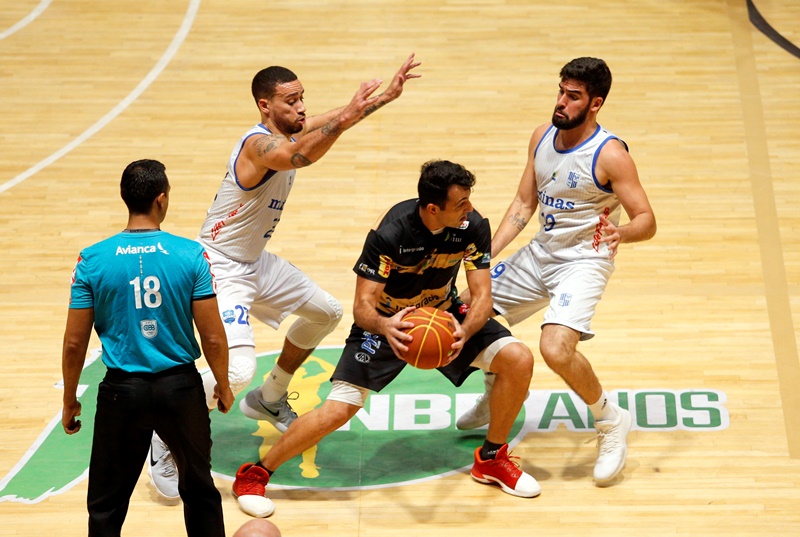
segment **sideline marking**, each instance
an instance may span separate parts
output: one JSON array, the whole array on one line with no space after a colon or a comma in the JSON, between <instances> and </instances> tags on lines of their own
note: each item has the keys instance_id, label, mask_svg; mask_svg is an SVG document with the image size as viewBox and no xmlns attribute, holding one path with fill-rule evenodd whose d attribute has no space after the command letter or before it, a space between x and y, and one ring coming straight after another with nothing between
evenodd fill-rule
<instances>
[{"instance_id":1,"label":"sideline marking","mask_svg":"<svg viewBox=\"0 0 800 537\"><path fill-rule=\"evenodd\" d=\"M51 4L52 0L41 0L39 4L27 15L19 21L6 30L0 33L0 40L7 38L23 28L29 24L39 16Z\"/></svg>"},{"instance_id":2,"label":"sideline marking","mask_svg":"<svg viewBox=\"0 0 800 537\"><path fill-rule=\"evenodd\" d=\"M132 104L157 78L175 55L190 31L199 7L201 0L191 0L181 26L167 49L158 62L133 91L109 112L72 141L38 163L14 178L0 185L0 194L24 181L61 158L90 138L108 124Z\"/></svg>"}]
</instances>

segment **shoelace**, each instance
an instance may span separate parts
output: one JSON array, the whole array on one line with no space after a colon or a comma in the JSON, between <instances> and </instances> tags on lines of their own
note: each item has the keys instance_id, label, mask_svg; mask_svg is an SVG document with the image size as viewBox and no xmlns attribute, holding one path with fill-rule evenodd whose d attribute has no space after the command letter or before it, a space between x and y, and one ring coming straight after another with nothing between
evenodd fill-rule
<instances>
[{"instance_id":1,"label":"shoelace","mask_svg":"<svg viewBox=\"0 0 800 537\"><path fill-rule=\"evenodd\" d=\"M259 481L255 479L250 480L241 481L237 491L238 496L249 495L263 496L265 493L265 486Z\"/></svg>"},{"instance_id":2,"label":"shoelace","mask_svg":"<svg viewBox=\"0 0 800 537\"><path fill-rule=\"evenodd\" d=\"M596 445L599 450L599 454L603 455L619 448L619 435L615 434L617 426L613 426L607 431L598 431L596 435L587 440L584 444L588 444L595 440L598 441Z\"/></svg>"},{"instance_id":3,"label":"shoelace","mask_svg":"<svg viewBox=\"0 0 800 537\"><path fill-rule=\"evenodd\" d=\"M169 449L164 442L159 439L158 442L161 444L162 454L158 462L161 463L161 467L159 471L163 476L167 477L171 477L176 474L176 468L174 459Z\"/></svg>"},{"instance_id":4,"label":"shoelace","mask_svg":"<svg viewBox=\"0 0 800 537\"><path fill-rule=\"evenodd\" d=\"M250 495L265 496L266 483L263 480L262 476L258 475L254 472L245 472L242 476L238 478L237 495L241 496L244 495Z\"/></svg>"},{"instance_id":5,"label":"shoelace","mask_svg":"<svg viewBox=\"0 0 800 537\"><path fill-rule=\"evenodd\" d=\"M163 457L159 460L163 463L161 470L161 474L166 477L171 477L176 474L176 468L173 457L169 454L168 456Z\"/></svg>"},{"instance_id":6,"label":"shoelace","mask_svg":"<svg viewBox=\"0 0 800 537\"><path fill-rule=\"evenodd\" d=\"M472 413L477 417L481 417L485 416L489 414L490 408L488 404L489 399L485 393L480 395L472 409Z\"/></svg>"},{"instance_id":7,"label":"shoelace","mask_svg":"<svg viewBox=\"0 0 800 537\"><path fill-rule=\"evenodd\" d=\"M500 465L505 468L508 468L509 472L516 477L517 472L521 474L520 464L516 461L521 457L513 456L512 457L511 452L507 452L506 457L501 459L494 459L495 463Z\"/></svg>"},{"instance_id":8,"label":"shoelace","mask_svg":"<svg viewBox=\"0 0 800 537\"><path fill-rule=\"evenodd\" d=\"M266 402L259 396L258 400L260 405L265 408L275 408L277 405L279 414L277 419L282 419L287 413L291 415L292 414L297 415L289 403L290 399L292 401L299 399L299 392L295 391L288 393L276 401L272 402Z\"/></svg>"},{"instance_id":9,"label":"shoelace","mask_svg":"<svg viewBox=\"0 0 800 537\"><path fill-rule=\"evenodd\" d=\"M299 399L300 392L294 391L287 394L284 399L286 402L286 406L290 414L296 417L298 416L288 401L294 401Z\"/></svg>"}]
</instances>

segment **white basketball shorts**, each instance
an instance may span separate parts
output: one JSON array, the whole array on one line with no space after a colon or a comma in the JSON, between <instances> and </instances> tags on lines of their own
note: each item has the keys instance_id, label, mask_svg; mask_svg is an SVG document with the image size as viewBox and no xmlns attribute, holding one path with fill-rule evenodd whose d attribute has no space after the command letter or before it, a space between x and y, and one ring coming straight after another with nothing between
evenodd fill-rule
<instances>
[{"instance_id":1,"label":"white basketball shorts","mask_svg":"<svg viewBox=\"0 0 800 537\"><path fill-rule=\"evenodd\" d=\"M244 263L228 259L211 249L207 248L217 286L217 298L220 312L226 331L229 347L244 345L255 346L254 334L250 322L251 316L275 329L289 315L310 299L318 287L308 276L286 260L265 250L261 254L258 260L252 263Z\"/></svg>"},{"instance_id":2,"label":"white basketball shorts","mask_svg":"<svg viewBox=\"0 0 800 537\"><path fill-rule=\"evenodd\" d=\"M494 309L507 320L511 327L547 306L542 325L557 324L569 327L581 333L581 340L591 339L594 335L590 326L597 305L614 270L614 263L604 260L592 259L572 261L560 261L548 256L537 244L533 243L520 249L510 257L491 268Z\"/></svg>"}]
</instances>

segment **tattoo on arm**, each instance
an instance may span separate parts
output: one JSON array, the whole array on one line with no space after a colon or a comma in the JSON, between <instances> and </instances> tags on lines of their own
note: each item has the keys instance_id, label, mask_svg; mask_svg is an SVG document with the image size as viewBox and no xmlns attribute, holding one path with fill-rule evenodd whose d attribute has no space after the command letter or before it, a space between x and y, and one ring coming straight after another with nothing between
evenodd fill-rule
<instances>
[{"instance_id":1,"label":"tattoo on arm","mask_svg":"<svg viewBox=\"0 0 800 537\"><path fill-rule=\"evenodd\" d=\"M508 221L520 230L523 230L527 222L518 212L508 217Z\"/></svg>"},{"instance_id":2,"label":"tattoo on arm","mask_svg":"<svg viewBox=\"0 0 800 537\"><path fill-rule=\"evenodd\" d=\"M377 100L376 102L366 107L359 121L365 118L386 104L387 103Z\"/></svg>"},{"instance_id":3,"label":"tattoo on arm","mask_svg":"<svg viewBox=\"0 0 800 537\"><path fill-rule=\"evenodd\" d=\"M291 161L295 168L300 168L308 166L312 164L312 161L311 161L300 153L296 153L291 157Z\"/></svg>"},{"instance_id":4,"label":"tattoo on arm","mask_svg":"<svg viewBox=\"0 0 800 537\"><path fill-rule=\"evenodd\" d=\"M258 138L254 143L256 151L258 157L264 157L268 153L280 145L280 142L271 136L264 136Z\"/></svg>"},{"instance_id":5,"label":"tattoo on arm","mask_svg":"<svg viewBox=\"0 0 800 537\"><path fill-rule=\"evenodd\" d=\"M322 127L322 133L326 136L338 136L342 132L340 126L336 123L336 119L329 122Z\"/></svg>"}]
</instances>

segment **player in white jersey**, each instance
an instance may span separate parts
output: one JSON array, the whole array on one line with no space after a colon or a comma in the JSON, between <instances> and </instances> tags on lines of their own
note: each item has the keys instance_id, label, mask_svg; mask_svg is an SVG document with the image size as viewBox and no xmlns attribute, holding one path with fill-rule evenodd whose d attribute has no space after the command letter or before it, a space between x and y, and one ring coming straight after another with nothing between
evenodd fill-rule
<instances>
[{"instance_id":1,"label":"player in white jersey","mask_svg":"<svg viewBox=\"0 0 800 537\"><path fill-rule=\"evenodd\" d=\"M228 162L226 175L203 224L198 239L208 250L217 283L218 301L229 344L229 377L232 391L236 394L248 387L256 372L255 340L250 321L251 316L276 329L290 313L299 316L288 330L279 359L263 385L250 392L240 403L240 409L250 418L269 421L282 433L296 417L288 401L288 385L294 373L324 337L333 331L342 316L340 303L289 262L264 250L278 223L293 183L296 169L311 165L326 153L343 132L401 95L406 81L421 76L410 71L420 65L411 54L395 74L383 93L372 96L382 83L381 78L364 82L347 105L313 117L306 117L303 86L293 72L283 67L271 66L257 73L252 82L252 93L260 114L260 122L248 131L235 146ZM213 378L207 374L206 392L210 409L216 404L213 399ZM173 467L164 464L163 477L175 481ZM161 454L165 448L155 437L152 450ZM167 451L158 461L171 460ZM157 479L153 467L155 484L166 480Z\"/></svg>"},{"instance_id":2,"label":"player in white jersey","mask_svg":"<svg viewBox=\"0 0 800 537\"><path fill-rule=\"evenodd\" d=\"M609 400L589 362L577 349L578 342L593 337L590 322L614 268L613 260L620 244L648 240L656 233L656 219L625 143L598 125L596 117L610 90L611 72L603 60L592 58L576 58L561 68L557 103L550 123L539 126L532 134L528 150L528 160L515 196L493 237L492 256L496 257L525 227L537 210L540 229L531 242L492 269L494 310L513 325L546 307L540 341L540 351L547 364L587 403L593 415L598 433L598 456L594 470L594 480L600 487L611 484L624 466L627 454L626 438L631 426L631 414ZM492 388L493 377L485 376L486 391L473 408L456 421L460 429L475 428L489 422L488 395ZM619 226L620 207L626 212L630 222Z\"/></svg>"}]
</instances>

